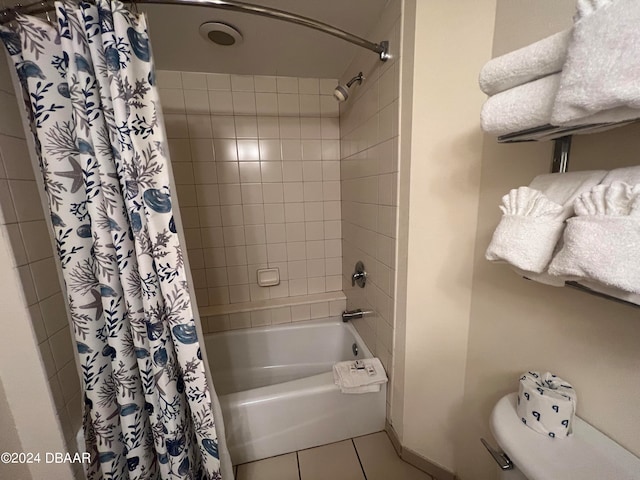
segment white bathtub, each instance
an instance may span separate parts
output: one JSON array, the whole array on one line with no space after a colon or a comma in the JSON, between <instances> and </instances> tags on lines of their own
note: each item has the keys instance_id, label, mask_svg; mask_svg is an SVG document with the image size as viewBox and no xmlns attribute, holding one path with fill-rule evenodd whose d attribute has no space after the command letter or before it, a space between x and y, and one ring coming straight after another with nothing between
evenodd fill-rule
<instances>
[{"instance_id":1,"label":"white bathtub","mask_svg":"<svg viewBox=\"0 0 640 480\"><path fill-rule=\"evenodd\" d=\"M379 431L384 428L386 409L386 389L384 384L379 392L357 395L342 394L333 381L332 366L335 362L359 358L371 358L371 353L353 327L337 318L269 327L256 328L206 335L205 342L213 379L220 401L224 417L228 446L234 465ZM354 356L352 349L355 342L359 355Z\"/></svg>"}]
</instances>

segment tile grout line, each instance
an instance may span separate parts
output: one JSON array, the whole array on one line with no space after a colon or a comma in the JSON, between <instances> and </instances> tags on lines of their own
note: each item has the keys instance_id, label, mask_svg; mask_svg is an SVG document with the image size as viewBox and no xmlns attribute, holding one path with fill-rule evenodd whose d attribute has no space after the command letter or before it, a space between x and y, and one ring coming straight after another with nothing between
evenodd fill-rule
<instances>
[{"instance_id":1,"label":"tile grout line","mask_svg":"<svg viewBox=\"0 0 640 480\"><path fill-rule=\"evenodd\" d=\"M359 463L364 477L364 480L367 480L367 476L361 460L356 446L353 438L351 438L351 441L353 446Z\"/></svg>"},{"instance_id":2,"label":"tile grout line","mask_svg":"<svg viewBox=\"0 0 640 480\"><path fill-rule=\"evenodd\" d=\"M300 468L300 465L298 451L296 451L296 459L298 471L298 480L302 480Z\"/></svg>"}]
</instances>

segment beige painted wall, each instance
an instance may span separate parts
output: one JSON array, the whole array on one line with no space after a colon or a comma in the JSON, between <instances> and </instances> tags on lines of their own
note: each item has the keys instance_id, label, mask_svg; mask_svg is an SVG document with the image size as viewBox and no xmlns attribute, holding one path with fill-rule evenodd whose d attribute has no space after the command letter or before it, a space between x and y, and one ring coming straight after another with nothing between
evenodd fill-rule
<instances>
[{"instance_id":1,"label":"beige painted wall","mask_svg":"<svg viewBox=\"0 0 640 480\"><path fill-rule=\"evenodd\" d=\"M446 469L454 470L454 440L463 397L474 246L480 179L480 164L483 138L478 128L480 107L484 98L477 86L478 71L491 55L495 9L495 0L453 2L430 0L406 2L406 17L415 6L415 49L411 44L410 25L406 31L403 57L413 54L413 98L404 97L411 74L403 68L403 94L401 136L410 129L411 168L407 171L406 154L402 146L400 163L401 190L405 190L409 173L409 198L401 192L401 210L409 208L408 218L401 216L399 238L408 238L408 254L406 304L398 306L398 313L406 308L403 408L400 429L403 445ZM401 244L398 257L406 256ZM394 427L399 421L394 412Z\"/></svg>"},{"instance_id":2,"label":"beige painted wall","mask_svg":"<svg viewBox=\"0 0 640 480\"><path fill-rule=\"evenodd\" d=\"M568 289L557 289L521 279L506 266L491 264L484 260L484 253L500 217L498 207L501 196L511 188L528 184L534 175L549 172L552 145L548 143L534 144L498 145L493 138L486 137L482 154L482 177L475 258L463 412L455 458L457 474L464 480L496 479L494 463L479 442L481 435L489 439L488 417L495 402L506 393L517 390L518 374L527 369L552 371L571 382L578 392L578 415L607 434L637 455L640 454L640 413L637 408L640 391L640 351L638 347L640 324L637 310ZM574 0L531 0L515 2L498 0L493 55L502 54L570 25L574 6ZM600 134L574 137L569 170L606 169L639 163L640 128L636 125Z\"/></svg>"}]
</instances>

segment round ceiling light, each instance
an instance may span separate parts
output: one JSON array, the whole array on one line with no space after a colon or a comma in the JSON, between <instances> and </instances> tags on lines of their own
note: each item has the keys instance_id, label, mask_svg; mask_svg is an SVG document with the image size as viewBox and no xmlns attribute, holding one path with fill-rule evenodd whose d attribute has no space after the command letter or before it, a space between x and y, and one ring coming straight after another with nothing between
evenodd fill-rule
<instances>
[{"instance_id":1,"label":"round ceiling light","mask_svg":"<svg viewBox=\"0 0 640 480\"><path fill-rule=\"evenodd\" d=\"M231 46L240 44L243 40L243 36L235 27L221 22L205 22L199 28L199 32L205 39L222 46Z\"/></svg>"}]
</instances>

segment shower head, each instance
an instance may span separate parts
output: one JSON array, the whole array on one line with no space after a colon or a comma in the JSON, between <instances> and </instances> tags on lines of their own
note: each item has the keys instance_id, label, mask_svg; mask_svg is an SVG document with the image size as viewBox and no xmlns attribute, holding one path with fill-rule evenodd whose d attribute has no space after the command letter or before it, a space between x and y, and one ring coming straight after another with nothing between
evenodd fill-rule
<instances>
[{"instance_id":1,"label":"shower head","mask_svg":"<svg viewBox=\"0 0 640 480\"><path fill-rule=\"evenodd\" d=\"M334 90L334 97L340 102L346 101L349 95L349 89L354 83L358 82L359 86L363 82L364 78L363 73L359 71L359 74L352 78L346 85L338 84Z\"/></svg>"}]
</instances>

